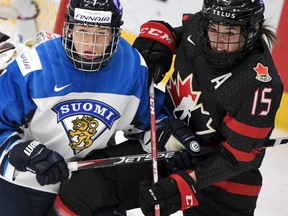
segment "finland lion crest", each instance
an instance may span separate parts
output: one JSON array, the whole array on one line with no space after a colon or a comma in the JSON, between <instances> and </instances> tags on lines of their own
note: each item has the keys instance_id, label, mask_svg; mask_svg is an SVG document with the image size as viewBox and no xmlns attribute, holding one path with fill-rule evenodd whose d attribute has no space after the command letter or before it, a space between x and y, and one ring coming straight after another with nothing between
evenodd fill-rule
<instances>
[{"instance_id":1,"label":"finland lion crest","mask_svg":"<svg viewBox=\"0 0 288 216\"><path fill-rule=\"evenodd\" d=\"M58 104L53 107L53 111L57 113L57 121L62 123L68 137L69 141L69 145L73 151L75 155L84 150L90 147L97 138L106 130L111 128L113 124L121 115L112 107L100 101L92 100L72 100L70 101L65 101Z\"/></svg>"}]
</instances>

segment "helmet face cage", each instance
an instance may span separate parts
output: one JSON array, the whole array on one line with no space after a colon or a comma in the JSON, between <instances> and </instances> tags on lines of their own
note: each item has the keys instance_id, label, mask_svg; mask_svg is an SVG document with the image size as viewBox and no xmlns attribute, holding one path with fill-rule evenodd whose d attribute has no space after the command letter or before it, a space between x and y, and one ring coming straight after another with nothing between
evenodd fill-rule
<instances>
[{"instance_id":1,"label":"helmet face cage","mask_svg":"<svg viewBox=\"0 0 288 216\"><path fill-rule=\"evenodd\" d=\"M208 60L214 67L221 68L226 68L231 66L236 63L246 55L248 51L252 49L255 42L259 36L259 30L263 21L264 5L262 0L232 0L228 1L222 0L204 0L204 4L202 10L202 16L199 23L199 39L201 47ZM217 33L217 35L212 38L210 36ZM220 40L221 38L225 38L225 40Z\"/></svg>"},{"instance_id":2,"label":"helmet face cage","mask_svg":"<svg viewBox=\"0 0 288 216\"><path fill-rule=\"evenodd\" d=\"M86 0L71 0L68 9L67 20L64 24L63 31L62 44L65 49L66 53L71 60L75 67L83 71L98 71L102 68L107 65L107 64L115 53L117 49L121 32L120 24L122 26L122 7L118 0L100 0L96 1Z\"/></svg>"},{"instance_id":3,"label":"helmet face cage","mask_svg":"<svg viewBox=\"0 0 288 216\"><path fill-rule=\"evenodd\" d=\"M118 46L121 29L116 27L98 26L84 25L80 23L75 23L65 22L62 43L68 56L72 61L75 67L83 71L98 71L102 68L109 62L116 51Z\"/></svg>"}]
</instances>

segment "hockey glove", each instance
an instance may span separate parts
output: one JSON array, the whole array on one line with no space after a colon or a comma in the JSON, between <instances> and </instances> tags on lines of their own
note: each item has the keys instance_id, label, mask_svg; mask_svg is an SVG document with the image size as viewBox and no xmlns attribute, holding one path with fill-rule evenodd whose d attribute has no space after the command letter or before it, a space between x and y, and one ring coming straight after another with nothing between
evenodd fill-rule
<instances>
[{"instance_id":1,"label":"hockey glove","mask_svg":"<svg viewBox=\"0 0 288 216\"><path fill-rule=\"evenodd\" d=\"M156 183L151 186L141 189L140 196L140 206L142 211L145 216L154 216L155 203L160 205L160 211L161 216L167 216L180 210L184 210L194 206L198 205L199 196L199 192L195 182L194 181L191 176L184 171L180 171L171 175L168 177L163 179Z\"/></svg>"},{"instance_id":2,"label":"hockey glove","mask_svg":"<svg viewBox=\"0 0 288 216\"><path fill-rule=\"evenodd\" d=\"M154 78L154 82L157 84L162 80L171 67L173 54L176 48L176 35L172 27L168 23L160 21L150 21L141 25L139 37L137 37L133 45L141 54L145 60L147 64L149 71L149 86L150 84L151 78Z\"/></svg>"},{"instance_id":3,"label":"hockey glove","mask_svg":"<svg viewBox=\"0 0 288 216\"><path fill-rule=\"evenodd\" d=\"M157 146L159 150L164 151L162 150L171 151L178 151L186 149L192 156L196 156L201 155L200 147L199 143L199 139L195 133L184 123L180 120L176 119L170 120L172 119L165 119L161 121L161 125L157 128L156 132L157 136Z\"/></svg>"},{"instance_id":4,"label":"hockey glove","mask_svg":"<svg viewBox=\"0 0 288 216\"><path fill-rule=\"evenodd\" d=\"M180 170L195 169L196 165L197 165L198 161L202 159L203 158L199 156L195 157L191 156L191 154L189 154L187 150L182 150L184 151L179 151L174 153L174 156L169 159L166 160L166 164L169 169L173 172Z\"/></svg>"},{"instance_id":5,"label":"hockey glove","mask_svg":"<svg viewBox=\"0 0 288 216\"><path fill-rule=\"evenodd\" d=\"M202 152L199 144L199 140L195 133L184 123L180 120L176 119L170 120L172 119L164 119L161 123L161 125L157 128L156 132L157 136L157 146L160 151L176 151L173 157L167 160L167 164L168 168L172 171L184 169L194 169L198 161L202 156Z\"/></svg>"},{"instance_id":6,"label":"hockey glove","mask_svg":"<svg viewBox=\"0 0 288 216\"><path fill-rule=\"evenodd\" d=\"M56 152L46 148L46 146L35 141L28 141L14 146L10 152L9 156L9 160L10 164L14 166L18 171L29 171L36 174L36 179L40 185L54 184L61 181L68 179L69 173L66 162L62 156Z\"/></svg>"}]
</instances>

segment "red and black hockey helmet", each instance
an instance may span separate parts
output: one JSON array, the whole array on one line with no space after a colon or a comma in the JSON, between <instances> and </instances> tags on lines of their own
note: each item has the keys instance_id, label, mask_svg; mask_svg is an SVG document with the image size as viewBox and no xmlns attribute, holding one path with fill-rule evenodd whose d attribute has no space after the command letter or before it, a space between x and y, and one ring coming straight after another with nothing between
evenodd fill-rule
<instances>
[{"instance_id":1,"label":"red and black hockey helmet","mask_svg":"<svg viewBox=\"0 0 288 216\"><path fill-rule=\"evenodd\" d=\"M199 23L200 25L200 35L199 40L203 43L201 47L204 52L207 56L209 61L216 67L224 68L232 65L245 56L248 51L251 50L255 42L259 37L259 31L263 23L264 19L264 12L265 8L263 0L204 0L203 6L201 11L202 17ZM209 39L207 35L207 27L212 23L216 23L220 25L235 26L241 26L241 35L245 38L245 43L243 47L236 52L230 53L214 53L209 47Z\"/></svg>"}]
</instances>

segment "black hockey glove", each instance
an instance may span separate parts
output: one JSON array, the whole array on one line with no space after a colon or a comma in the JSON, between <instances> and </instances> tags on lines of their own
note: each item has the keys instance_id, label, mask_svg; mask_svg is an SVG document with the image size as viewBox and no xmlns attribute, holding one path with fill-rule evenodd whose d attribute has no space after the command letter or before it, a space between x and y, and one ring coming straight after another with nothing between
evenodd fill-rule
<instances>
[{"instance_id":1,"label":"black hockey glove","mask_svg":"<svg viewBox=\"0 0 288 216\"><path fill-rule=\"evenodd\" d=\"M199 143L199 139L195 133L182 121L177 119L165 119L161 122L161 126L158 127L156 131L157 139L157 148L161 151L176 151L173 157L167 160L167 164L168 168L172 171L186 169L194 169L197 163L202 157L202 152Z\"/></svg>"},{"instance_id":2,"label":"black hockey glove","mask_svg":"<svg viewBox=\"0 0 288 216\"><path fill-rule=\"evenodd\" d=\"M141 54L145 60L149 70L149 85L152 77L154 81L157 84L162 80L171 67L173 54L176 48L176 35L172 27L168 23L161 21L150 21L141 25L139 37L137 37L133 45Z\"/></svg>"},{"instance_id":3,"label":"black hockey glove","mask_svg":"<svg viewBox=\"0 0 288 216\"><path fill-rule=\"evenodd\" d=\"M156 132L157 136L157 148L162 151L180 151L186 149L192 156L196 156L201 155L201 152L199 143L199 139L195 133L184 123L180 120L176 119L165 119L161 121L161 125L157 128Z\"/></svg>"},{"instance_id":4,"label":"black hockey glove","mask_svg":"<svg viewBox=\"0 0 288 216\"><path fill-rule=\"evenodd\" d=\"M196 184L190 175L184 171L180 171L171 175L168 177L163 179L156 183L151 186L141 189L140 196L140 206L142 211L145 216L154 216L155 203L160 205L160 212L161 216L167 216L180 210L184 210L194 206L198 206L200 195Z\"/></svg>"},{"instance_id":5,"label":"black hockey glove","mask_svg":"<svg viewBox=\"0 0 288 216\"><path fill-rule=\"evenodd\" d=\"M169 169L173 172L180 170L195 169L196 166L199 160L202 160L202 155L201 157L199 156L196 157L191 155L187 150L182 150L184 151L179 151L174 153L174 156L169 159L166 160L167 163L166 164Z\"/></svg>"},{"instance_id":6,"label":"black hockey glove","mask_svg":"<svg viewBox=\"0 0 288 216\"><path fill-rule=\"evenodd\" d=\"M35 141L29 141L19 144L12 148L9 155L9 160L10 164L14 166L18 171L29 171L36 174L36 179L40 185L54 184L61 181L68 179L69 173L66 162L62 156L56 152L46 148L46 146Z\"/></svg>"}]
</instances>

